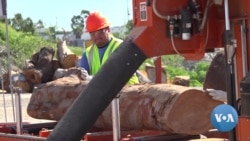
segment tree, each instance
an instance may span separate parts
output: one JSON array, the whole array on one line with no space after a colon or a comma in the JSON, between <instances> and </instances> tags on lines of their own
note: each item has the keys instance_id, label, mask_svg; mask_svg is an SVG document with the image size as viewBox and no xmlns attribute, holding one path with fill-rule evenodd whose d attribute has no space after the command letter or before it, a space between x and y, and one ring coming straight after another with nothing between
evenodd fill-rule
<instances>
[{"instance_id":1,"label":"tree","mask_svg":"<svg viewBox=\"0 0 250 141\"><path fill-rule=\"evenodd\" d=\"M124 32L125 36L125 37L129 34L133 27L133 25L132 20L129 20L126 25L126 29L127 29L125 33Z\"/></svg>"},{"instance_id":2,"label":"tree","mask_svg":"<svg viewBox=\"0 0 250 141\"><path fill-rule=\"evenodd\" d=\"M9 21L11 21L10 25L17 31L22 31L28 33L34 34L35 30L34 24L31 18L29 18L29 17L24 20L21 14L22 13L19 13L15 14L14 18Z\"/></svg>"},{"instance_id":3,"label":"tree","mask_svg":"<svg viewBox=\"0 0 250 141\"><path fill-rule=\"evenodd\" d=\"M55 41L56 39L56 28L57 27L53 26L46 29L47 36L48 34L49 36L49 40L51 41Z\"/></svg>"},{"instance_id":4,"label":"tree","mask_svg":"<svg viewBox=\"0 0 250 141\"><path fill-rule=\"evenodd\" d=\"M42 20L38 20L37 24L36 22L35 24L35 28L44 28L44 25Z\"/></svg>"},{"instance_id":5,"label":"tree","mask_svg":"<svg viewBox=\"0 0 250 141\"><path fill-rule=\"evenodd\" d=\"M182 56L178 55L163 55L162 58L162 63L165 64L170 65L176 68L178 67L182 67L183 65L182 66L184 59Z\"/></svg>"},{"instance_id":6,"label":"tree","mask_svg":"<svg viewBox=\"0 0 250 141\"><path fill-rule=\"evenodd\" d=\"M13 19L11 19L11 26L17 31L21 31L22 28L23 18L21 14L22 13L19 13L15 14L15 15Z\"/></svg>"},{"instance_id":7,"label":"tree","mask_svg":"<svg viewBox=\"0 0 250 141\"><path fill-rule=\"evenodd\" d=\"M89 14L89 11L85 10L82 10L80 15L76 15L72 17L71 21L72 23L71 22L71 27L73 31L73 32L78 40L79 39L80 39L83 32L84 27L85 27L84 23L86 18Z\"/></svg>"},{"instance_id":8,"label":"tree","mask_svg":"<svg viewBox=\"0 0 250 141\"><path fill-rule=\"evenodd\" d=\"M35 30L35 28L33 22L30 18L27 18L22 22L21 31L28 33L34 34Z\"/></svg>"}]
</instances>

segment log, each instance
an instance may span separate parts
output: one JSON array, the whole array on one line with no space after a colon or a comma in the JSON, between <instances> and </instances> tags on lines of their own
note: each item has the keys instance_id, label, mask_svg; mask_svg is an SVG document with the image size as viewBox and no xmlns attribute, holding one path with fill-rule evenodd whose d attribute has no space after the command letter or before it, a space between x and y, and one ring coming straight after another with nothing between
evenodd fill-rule
<instances>
[{"instance_id":1,"label":"log","mask_svg":"<svg viewBox=\"0 0 250 141\"><path fill-rule=\"evenodd\" d=\"M15 87L21 88L21 92L32 92L33 88L33 85L26 81L18 81L15 83Z\"/></svg>"},{"instance_id":2,"label":"log","mask_svg":"<svg viewBox=\"0 0 250 141\"><path fill-rule=\"evenodd\" d=\"M210 122L210 114L214 107L223 103L219 101L213 100L205 91L177 85L167 84L139 84L141 85L126 86L119 92L120 108L120 112L121 130L160 130L172 133L189 134L201 134L213 128ZM64 114L88 83L88 81L79 79L78 75L69 75L47 83L37 88L33 93L27 108L27 112L31 117L41 119L60 120ZM112 128L111 106L109 105L93 126L100 128Z\"/></svg>"},{"instance_id":3,"label":"log","mask_svg":"<svg viewBox=\"0 0 250 141\"><path fill-rule=\"evenodd\" d=\"M13 87L17 87L21 88L22 92L31 92L33 88L33 85L27 81L26 77L25 76L22 72L16 71L11 71L11 73L9 71L7 72L3 75L3 86L0 87L4 89L5 90L7 90L5 91L9 93L11 92L10 85L10 75L11 75L12 83ZM2 83L1 84L2 86Z\"/></svg>"},{"instance_id":4,"label":"log","mask_svg":"<svg viewBox=\"0 0 250 141\"><path fill-rule=\"evenodd\" d=\"M68 69L68 68L77 66L76 62L77 62L79 58L78 57L78 56L71 51L66 44L66 41L61 41L57 43L57 58L64 69Z\"/></svg>"},{"instance_id":5,"label":"log","mask_svg":"<svg viewBox=\"0 0 250 141\"><path fill-rule=\"evenodd\" d=\"M36 69L32 68L32 69L23 70L24 75L25 75L28 82L30 82L30 83L35 85L36 84L40 84L42 81L42 76L43 74L41 70Z\"/></svg>"},{"instance_id":6,"label":"log","mask_svg":"<svg viewBox=\"0 0 250 141\"><path fill-rule=\"evenodd\" d=\"M44 82L42 81L49 81L54 78L50 75L55 75L53 74L56 69L61 67L58 61L56 60L52 60L52 65L47 64L49 65L46 66L50 66L50 67L49 71L47 68L49 68L45 66L42 68L37 68L23 69L23 73L25 76L27 81L33 85L39 84Z\"/></svg>"},{"instance_id":7,"label":"log","mask_svg":"<svg viewBox=\"0 0 250 141\"><path fill-rule=\"evenodd\" d=\"M61 67L60 62L59 64L58 60L53 60L54 54L54 49L51 47L42 47L38 52L32 55L31 60L26 60L26 64L22 71L26 77L27 81L33 85L44 83L51 81L53 77L54 73L57 68Z\"/></svg>"},{"instance_id":8,"label":"log","mask_svg":"<svg viewBox=\"0 0 250 141\"><path fill-rule=\"evenodd\" d=\"M184 86L189 86L190 81L190 77L188 76L175 76L173 80L172 84Z\"/></svg>"},{"instance_id":9,"label":"log","mask_svg":"<svg viewBox=\"0 0 250 141\"><path fill-rule=\"evenodd\" d=\"M68 69L66 69L58 68L55 72L53 78L53 80L56 80L60 78L65 77L72 75L74 75L79 76L77 77L81 80L85 80L88 79L89 76L87 70L83 69L85 68L77 67L72 67Z\"/></svg>"}]
</instances>

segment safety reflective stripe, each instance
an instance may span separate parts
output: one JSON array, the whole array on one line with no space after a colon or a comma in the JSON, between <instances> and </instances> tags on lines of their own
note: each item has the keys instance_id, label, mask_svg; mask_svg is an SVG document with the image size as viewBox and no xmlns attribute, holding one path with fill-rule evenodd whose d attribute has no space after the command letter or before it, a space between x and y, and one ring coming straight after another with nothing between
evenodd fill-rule
<instances>
[{"instance_id":1,"label":"safety reflective stripe","mask_svg":"<svg viewBox=\"0 0 250 141\"><path fill-rule=\"evenodd\" d=\"M90 73L92 75L96 74L99 69L100 68L103 63L104 65L104 63L112 52L118 47L119 47L119 46L122 41L122 40L117 39L113 38L107 48L106 51L105 50L101 63L100 60L98 52L98 49L96 45L93 45L86 50L86 54L88 61ZM93 61L94 57L97 61Z\"/></svg>"},{"instance_id":2,"label":"safety reflective stripe","mask_svg":"<svg viewBox=\"0 0 250 141\"><path fill-rule=\"evenodd\" d=\"M89 66L89 71L91 74L92 70L91 65L93 61L94 47L94 46L93 44L90 48L89 53L86 53L87 59Z\"/></svg>"},{"instance_id":3,"label":"safety reflective stripe","mask_svg":"<svg viewBox=\"0 0 250 141\"><path fill-rule=\"evenodd\" d=\"M121 42L119 42L115 39L113 38L111 42L105 52L103 56L101 64L103 64L105 61L106 63L106 61L112 52L119 46Z\"/></svg>"}]
</instances>

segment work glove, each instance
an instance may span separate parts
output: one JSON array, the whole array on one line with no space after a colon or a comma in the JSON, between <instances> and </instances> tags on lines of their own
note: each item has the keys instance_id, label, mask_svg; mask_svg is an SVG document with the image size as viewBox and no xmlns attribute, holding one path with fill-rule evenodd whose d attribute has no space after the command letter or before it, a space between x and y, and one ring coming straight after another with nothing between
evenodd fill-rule
<instances>
[{"instance_id":1,"label":"work glove","mask_svg":"<svg viewBox=\"0 0 250 141\"><path fill-rule=\"evenodd\" d=\"M227 102L227 93L225 91L212 89L206 89L206 90L210 96L212 96L213 99L218 100L223 102Z\"/></svg>"},{"instance_id":2,"label":"work glove","mask_svg":"<svg viewBox=\"0 0 250 141\"><path fill-rule=\"evenodd\" d=\"M92 75L88 75L86 78L86 80L90 80L88 81L92 80L93 76Z\"/></svg>"}]
</instances>

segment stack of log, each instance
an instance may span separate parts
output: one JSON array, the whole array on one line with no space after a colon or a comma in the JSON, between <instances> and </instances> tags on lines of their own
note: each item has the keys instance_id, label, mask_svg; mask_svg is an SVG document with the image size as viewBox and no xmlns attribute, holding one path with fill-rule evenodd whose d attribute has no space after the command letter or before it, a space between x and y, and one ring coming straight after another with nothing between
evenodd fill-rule
<instances>
[{"instance_id":1,"label":"stack of log","mask_svg":"<svg viewBox=\"0 0 250 141\"><path fill-rule=\"evenodd\" d=\"M76 66L77 60L78 62L78 57L73 53L71 51L67 46L65 41L61 41L57 43L57 50L56 59L54 59L55 52L53 48L51 47L43 47L36 53L32 55L31 59L26 61L25 64L24 68L20 71L13 71L10 73L8 72L4 74L4 89L8 92L10 92L10 78L11 78L16 81L13 81L13 85L14 87L18 87L22 89L22 92L32 92L35 85L52 81L55 72L58 68L67 69ZM16 77L17 75L21 76L23 77ZM15 78L13 77L17 78L19 79L13 79Z\"/></svg>"},{"instance_id":2,"label":"stack of log","mask_svg":"<svg viewBox=\"0 0 250 141\"><path fill-rule=\"evenodd\" d=\"M145 83L143 84L125 86L118 94L119 102L121 130L158 130L165 131L169 133L175 133L195 135L204 133L213 128L211 124L210 118L212 110L217 106L225 102L214 100L204 89L195 89L195 88L171 84L159 84ZM80 68L71 68L57 74L57 79L40 86L34 91L28 105L27 112L32 118L54 120L59 121L63 116L71 105L72 105L79 94L84 94L82 92L88 84L90 80L86 80L87 76L85 71L80 70ZM93 126L99 128L108 129L112 129L112 112L110 104L99 117ZM211 64L211 67L218 64ZM215 86L218 83L214 82ZM84 76L86 77L79 77Z\"/></svg>"}]
</instances>

